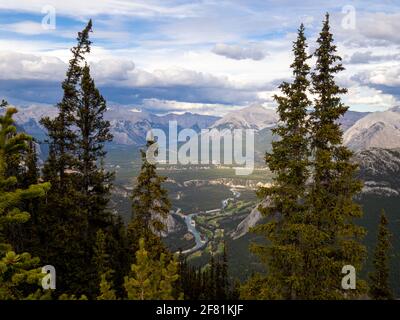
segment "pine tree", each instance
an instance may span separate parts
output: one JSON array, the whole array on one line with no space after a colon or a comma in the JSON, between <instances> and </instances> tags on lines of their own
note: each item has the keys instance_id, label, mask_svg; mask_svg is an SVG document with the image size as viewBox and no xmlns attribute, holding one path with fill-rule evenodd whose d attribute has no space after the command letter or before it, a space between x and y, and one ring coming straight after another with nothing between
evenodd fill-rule
<instances>
[{"instance_id":1,"label":"pine tree","mask_svg":"<svg viewBox=\"0 0 400 320\"><path fill-rule=\"evenodd\" d=\"M110 223L111 215L106 209L109 200L111 184L113 173L107 172L103 169L103 164L106 153L104 149L104 144L112 140L112 136L110 133L110 123L104 119L104 114L106 110L106 102L95 85L94 81L90 75L90 68L86 63L82 70L82 74L79 93L79 100L76 108L75 115L72 122L77 127L76 138L76 150L77 160L76 169L79 173L79 177L78 188L82 197L81 206L86 212L88 216L90 228L95 231L100 227L106 226Z\"/></svg>"},{"instance_id":2,"label":"pine tree","mask_svg":"<svg viewBox=\"0 0 400 320\"><path fill-rule=\"evenodd\" d=\"M44 118L40 121L48 131L49 143L49 155L43 170L44 179L52 184L51 195L41 208L42 214L41 228L38 232L38 237L44 246L40 253L43 258L55 265L58 271L58 283L60 288L68 294L79 296L84 294L90 298L96 298L101 275L98 271L98 267L93 260L97 231L102 230L114 248L108 248L109 251L125 246L121 243L115 243L113 237L116 228L119 228L119 219L107 208L114 174L104 170L105 144L112 140L109 122L103 118L107 108L105 100L97 88L90 74L90 69L86 61L86 55L90 52L91 42L88 35L92 32L92 22L90 21L84 30L78 34L77 44L72 50L72 55L66 77L62 85L64 92L61 102L57 105L59 113L55 119Z\"/></svg>"},{"instance_id":3,"label":"pine tree","mask_svg":"<svg viewBox=\"0 0 400 320\"><path fill-rule=\"evenodd\" d=\"M37 183L37 182L39 178L40 174L37 163L38 162L36 146L35 141L33 138L32 140L28 142L27 151L24 158L24 166L25 168L21 183L24 187Z\"/></svg>"},{"instance_id":4,"label":"pine tree","mask_svg":"<svg viewBox=\"0 0 400 320\"><path fill-rule=\"evenodd\" d=\"M116 293L114 289L112 289L112 283L111 283L107 280L107 276L106 274L102 274L101 278L100 287L100 294L97 298L97 300L116 300Z\"/></svg>"},{"instance_id":5,"label":"pine tree","mask_svg":"<svg viewBox=\"0 0 400 320\"><path fill-rule=\"evenodd\" d=\"M106 102L96 87L93 79L91 78L89 65L85 64L82 68L79 89L79 97L72 121L72 124L77 128L75 139L75 169L77 173L74 176L76 188L79 192L79 203L80 209L85 217L85 221L87 228L82 230L87 246L85 250L87 265L86 273L96 275L98 266L95 264L90 264L93 254L93 247L96 240L96 232L99 230L111 229L115 221L113 214L107 208L112 184L113 174L104 170L104 159L106 155L104 148L105 143L112 140L112 136L109 129L110 125L108 121L104 120L104 114L106 110ZM94 285L88 288L89 297L96 290Z\"/></svg>"},{"instance_id":6,"label":"pine tree","mask_svg":"<svg viewBox=\"0 0 400 320\"><path fill-rule=\"evenodd\" d=\"M7 156L19 153L25 150L31 138L25 134L21 133L16 133L16 128L12 117L18 111L14 108L8 108L3 116L0 116L0 225L0 300L7 299L19 299L32 297L34 291L39 298L38 286L43 276L38 267L40 260L37 258L32 258L29 253L16 254L5 238L3 231L11 224L22 224L29 220L30 214L26 211L20 208L22 201L30 199L35 199L45 196L50 187L48 183L30 185L25 189L21 189L17 187L17 180L15 176L6 177L6 162Z\"/></svg>"},{"instance_id":7,"label":"pine tree","mask_svg":"<svg viewBox=\"0 0 400 320\"><path fill-rule=\"evenodd\" d=\"M145 241L143 238L139 240L139 249L136 253L136 263L131 265L131 274L125 277L125 284L124 284L127 294L129 300L173 300L174 286L179 277L178 272L178 262L176 257L173 259L168 259L164 253L161 254L159 259L153 258L151 256L145 247Z\"/></svg>"},{"instance_id":8,"label":"pine tree","mask_svg":"<svg viewBox=\"0 0 400 320\"><path fill-rule=\"evenodd\" d=\"M370 283L369 286L369 292L372 299L379 300L389 300L393 299L393 295L392 290L389 283L389 250L391 245L390 242L390 233L387 226L388 222L384 210L381 211L380 221L377 239L377 243L375 248L373 262L374 270L369 276Z\"/></svg>"},{"instance_id":9,"label":"pine tree","mask_svg":"<svg viewBox=\"0 0 400 320\"><path fill-rule=\"evenodd\" d=\"M160 261L161 273L162 279L159 286L159 299L164 300L174 300L176 297L181 300L183 299L183 294L176 292L175 287L176 283L179 278L178 270L179 268L179 264L178 260L175 255L173 259L169 259L165 254L161 254Z\"/></svg>"},{"instance_id":10,"label":"pine tree","mask_svg":"<svg viewBox=\"0 0 400 320\"><path fill-rule=\"evenodd\" d=\"M230 296L230 290L228 274L228 263L227 256L226 243L224 243L224 248L222 258L218 263L218 276L216 282L216 299L219 300L225 300L229 298Z\"/></svg>"},{"instance_id":11,"label":"pine tree","mask_svg":"<svg viewBox=\"0 0 400 320\"><path fill-rule=\"evenodd\" d=\"M293 44L294 61L291 65L294 79L292 83L284 82L279 87L283 95L274 97L278 105L277 109L281 122L272 132L281 138L273 143L272 152L266 155L266 161L271 171L275 174L273 186L269 188L262 188L257 192L263 203L268 203L268 206L260 206L261 213L268 218L267 222L256 227L255 231L265 235L268 241L268 245L253 245L252 249L267 265L268 272L267 287L271 291L270 296L286 299L293 299L302 295L301 283L304 277L303 262L306 246L303 241L307 240L308 227L304 218L307 208L304 202L306 191L306 183L309 176L309 154L307 109L312 105L307 96L310 84L309 78L310 68L307 62L310 57L307 53L307 48L304 25L300 25L297 39Z\"/></svg>"},{"instance_id":12,"label":"pine tree","mask_svg":"<svg viewBox=\"0 0 400 320\"><path fill-rule=\"evenodd\" d=\"M69 178L66 171L74 169L74 164L73 153L75 145L76 133L71 129L74 119L74 114L79 103L79 90L78 86L82 76L82 69L81 65L85 58L85 54L89 53L91 42L89 39L89 34L92 30L92 22L91 19L83 31L78 33L77 41L77 45L71 49L72 55L66 75L66 78L62 84L62 88L64 93L62 100L57 106L59 111L58 115L54 120L47 117L41 118L41 124L47 129L47 133L49 137L49 148L51 156L48 160L46 164L48 168L52 173L49 178L53 179L53 187L62 190L66 189L69 184Z\"/></svg>"},{"instance_id":13,"label":"pine tree","mask_svg":"<svg viewBox=\"0 0 400 320\"><path fill-rule=\"evenodd\" d=\"M20 202L19 208L30 213L30 219L26 223L20 224L13 224L9 225L5 228L4 232L8 241L17 252L28 251L28 252L40 245L37 236L38 217L39 203L38 199L25 199ZM19 155L12 158L18 161L12 164L17 170L15 171L17 182L15 186L22 189L27 189L31 185L37 184L39 180L39 170L37 166L37 158L35 141L32 137L26 143L26 147L17 154ZM7 174L8 178L13 170L7 170ZM7 158L7 168L10 164L10 157Z\"/></svg>"},{"instance_id":14,"label":"pine tree","mask_svg":"<svg viewBox=\"0 0 400 320\"><path fill-rule=\"evenodd\" d=\"M86 213L80 205L81 196L77 184L78 178L77 163L75 158L77 133L73 128L76 110L80 102L80 94L79 87L82 76L82 65L86 54L90 52L90 45L89 34L92 28L91 20L88 24L78 35L76 46L71 49L72 57L69 61L69 65L64 82L62 83L63 95L61 102L57 104L58 114L53 120L48 117L41 118L41 123L47 131L49 148L49 154L43 169L43 177L45 181L49 181L52 186L46 201L41 203L40 211L38 237L41 244L35 251L45 263L54 265L57 271L57 287L68 295L74 294L80 296L88 286L88 275L85 270L88 263L86 239L88 224Z\"/></svg>"},{"instance_id":15,"label":"pine tree","mask_svg":"<svg viewBox=\"0 0 400 320\"><path fill-rule=\"evenodd\" d=\"M138 247L138 240L143 237L149 251L156 257L163 253L167 251L161 241L161 235L165 228L164 222L167 218L170 210L170 203L167 192L161 185L166 179L166 177L159 176L156 171L156 165L148 161L145 151L141 150L142 160L141 172L137 178L137 182L132 193L132 219L128 227L128 236L132 250L136 251ZM147 148L155 147L154 141L147 141Z\"/></svg>"},{"instance_id":16,"label":"pine tree","mask_svg":"<svg viewBox=\"0 0 400 320\"><path fill-rule=\"evenodd\" d=\"M313 160L312 165L313 169L312 184L307 200L310 211L306 218L312 227L307 239L308 252L306 270L308 270L304 283L308 293L302 298L317 299L338 299L359 294L364 288L363 282L357 281L357 290L345 291L341 289L342 268L346 265L353 265L359 274L365 255L365 249L360 240L364 234L364 229L354 224L354 219L362 217L362 211L359 205L354 202L354 197L362 190L362 183L354 177L358 166L351 161L353 153L342 144L342 133L338 121L348 109L341 101L340 95L345 94L347 90L338 86L335 81L336 74L344 70L333 39L329 24L329 14L327 14L321 32L317 41L318 47L315 53L316 61L315 70L312 74L312 92L315 96L314 109L310 116L311 126L311 144Z\"/></svg>"}]
</instances>

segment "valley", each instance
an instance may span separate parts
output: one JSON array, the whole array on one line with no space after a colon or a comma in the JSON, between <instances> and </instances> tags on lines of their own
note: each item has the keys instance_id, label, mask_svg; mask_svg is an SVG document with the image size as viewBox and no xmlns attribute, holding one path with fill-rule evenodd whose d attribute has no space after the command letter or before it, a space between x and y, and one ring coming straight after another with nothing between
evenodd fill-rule
<instances>
[{"instance_id":1,"label":"valley","mask_svg":"<svg viewBox=\"0 0 400 320\"><path fill-rule=\"evenodd\" d=\"M179 165L158 164L158 174L168 177L165 186L168 191L172 206L170 216L165 223L168 229L163 238L168 247L175 252L182 251L194 266L203 266L207 264L212 253L221 254L225 244L227 249L231 278L245 279L254 272L262 269L262 265L249 250L250 242L264 240L259 236L248 231L261 220L261 216L256 207L258 203L255 191L259 185L268 186L273 177L264 164L264 153L271 150L271 143L275 138L271 131L277 120L275 112L258 106L250 106L239 112L229 113L221 118L187 113L180 115L173 114L158 116L143 112L134 112L126 108L115 106L108 111L107 118L111 123L114 141L106 146L108 152L105 166L107 170L115 172L115 181L110 206L113 211L120 214L127 223L131 218L130 198L135 178L139 173L141 164L140 150L144 144L146 131L151 128L160 128L168 131L168 120L178 121L178 129L191 128L198 132L204 128L227 129L256 129L255 142L255 171L249 176L237 176L233 167L213 164L197 165ZM400 252L400 237L396 232L400 226L399 214L400 202L400 141L398 137L400 108L393 108L384 112L366 113L350 111L339 122L344 132L344 143L356 152L355 161L360 164L360 176L364 183L363 194L356 200L363 206L364 216L359 222L368 231L364 241L368 250L368 258L366 267L360 276L365 277L371 268L371 256L375 241L378 218L381 209L385 209L389 219L389 226L395 236L393 240L393 252ZM20 128L35 136L40 143L40 157L42 161L46 156L45 135L39 123L40 117L47 113L49 107L34 108L26 107L17 114L17 122ZM393 274L392 282L396 292L400 294L400 285ZM398 270L400 257L393 255L393 270ZM378 149L378 145L389 149Z\"/></svg>"}]
</instances>

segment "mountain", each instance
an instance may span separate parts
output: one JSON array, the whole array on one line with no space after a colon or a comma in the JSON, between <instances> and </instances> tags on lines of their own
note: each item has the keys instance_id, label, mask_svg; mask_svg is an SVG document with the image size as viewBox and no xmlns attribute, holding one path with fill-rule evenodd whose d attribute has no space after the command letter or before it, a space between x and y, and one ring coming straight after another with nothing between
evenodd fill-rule
<instances>
[{"instance_id":1,"label":"mountain","mask_svg":"<svg viewBox=\"0 0 400 320\"><path fill-rule=\"evenodd\" d=\"M105 114L105 119L109 121L111 125L111 132L114 138L112 143L118 145L129 145L140 146L145 144L146 135L149 130L153 128L158 128L162 129L166 132L168 132L169 121L177 121L178 130L185 128L191 128L198 132L202 129L210 127L220 117L205 115L193 114L188 112L181 114L174 114L158 115L125 107L117 106L110 106ZM44 128L39 123L40 119L45 116L52 118L57 115L57 110L54 106L44 105L33 105L26 107L18 107L19 112L16 114L15 119L18 127L39 140L43 140L46 136Z\"/></svg>"},{"instance_id":2,"label":"mountain","mask_svg":"<svg viewBox=\"0 0 400 320\"><path fill-rule=\"evenodd\" d=\"M374 201L379 202L383 199L392 198L400 199L400 149L387 149L374 148L355 153L354 160L359 166L359 177L365 183L360 197L365 200L373 197ZM238 239L248 233L251 227L253 227L263 218L258 209L258 203L251 211L238 225L235 231L230 235L234 239ZM269 201L264 201L263 206L269 205Z\"/></svg>"},{"instance_id":3,"label":"mountain","mask_svg":"<svg viewBox=\"0 0 400 320\"><path fill-rule=\"evenodd\" d=\"M225 129L249 129L262 130L262 129L275 126L279 119L277 114L275 110L265 108L260 105L252 105L236 111L230 112L220 119L214 123L212 127L220 130Z\"/></svg>"},{"instance_id":4,"label":"mountain","mask_svg":"<svg viewBox=\"0 0 400 320\"><path fill-rule=\"evenodd\" d=\"M110 106L105 114L105 118L111 123L111 132L114 137L112 145L141 146L145 144L146 135L149 130L156 128L161 129L168 135L169 121L176 121L178 126L178 130L185 128L190 128L199 133L201 129L210 128L215 128L220 130L227 129L254 129L256 132L255 139L256 159L262 161L266 150L269 151L274 137L271 130L278 122L278 116L275 110L262 107L264 106L254 104L242 109L228 113L222 118L206 115L195 114L188 112L181 114L170 113L165 115L158 115L143 111L122 106L114 105ZM41 141L45 139L46 135L44 130L39 121L44 116L56 117L57 110L54 106L46 105L32 105L25 107L18 107L19 111L15 117L18 127ZM362 113L350 111L340 120L343 131L350 127L350 131L358 123L367 117L371 117L373 114Z\"/></svg>"},{"instance_id":5,"label":"mountain","mask_svg":"<svg viewBox=\"0 0 400 320\"><path fill-rule=\"evenodd\" d=\"M372 148L383 148L385 149L400 148L400 107L395 107L383 112L377 112L371 113L359 120L344 133L344 144L353 150L357 151L366 150Z\"/></svg>"},{"instance_id":6,"label":"mountain","mask_svg":"<svg viewBox=\"0 0 400 320\"><path fill-rule=\"evenodd\" d=\"M362 151L357 153L354 158L360 167L360 177L364 182L363 194L371 194L383 196L400 196L400 149L393 149L371 148L371 149Z\"/></svg>"},{"instance_id":7,"label":"mountain","mask_svg":"<svg viewBox=\"0 0 400 320\"><path fill-rule=\"evenodd\" d=\"M274 127L279 120L279 118L275 110L265 108L260 105L252 105L239 110L230 112L219 120L213 125L214 128L223 129L227 128L230 129L250 129L261 130ZM348 111L339 121L343 131L345 131L355 124L356 122L369 114L368 112L364 112Z\"/></svg>"},{"instance_id":8,"label":"mountain","mask_svg":"<svg viewBox=\"0 0 400 320\"><path fill-rule=\"evenodd\" d=\"M348 130L351 127L359 120L371 113L367 112L358 112L349 110L349 111L346 112L344 116L339 119L339 122L341 126L342 131L344 132Z\"/></svg>"}]
</instances>

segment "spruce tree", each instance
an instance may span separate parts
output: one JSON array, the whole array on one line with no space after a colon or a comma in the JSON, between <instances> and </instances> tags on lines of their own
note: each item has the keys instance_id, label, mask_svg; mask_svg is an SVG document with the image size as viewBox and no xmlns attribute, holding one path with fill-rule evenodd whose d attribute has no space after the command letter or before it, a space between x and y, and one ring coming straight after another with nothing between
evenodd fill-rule
<instances>
[{"instance_id":1,"label":"spruce tree","mask_svg":"<svg viewBox=\"0 0 400 320\"><path fill-rule=\"evenodd\" d=\"M161 240L161 235L165 228L164 222L167 218L171 207L167 191L162 185L166 178L158 175L156 171L156 165L148 161L145 151L141 150L142 162L141 170L132 194L132 219L128 226L128 237L132 251L136 251L138 247L138 242L140 238L144 238L148 249L155 257L159 256L162 252L166 253L166 250ZM153 141L147 141L147 148L154 147Z\"/></svg>"},{"instance_id":2,"label":"spruce tree","mask_svg":"<svg viewBox=\"0 0 400 320\"><path fill-rule=\"evenodd\" d=\"M75 150L77 158L76 163L76 169L79 173L78 189L81 195L81 207L85 210L89 220L89 226L95 234L98 228L106 226L110 223L111 215L106 209L109 200L111 183L114 174L105 171L103 165L106 154L104 147L105 143L112 140L112 136L110 133L110 123L104 119L104 114L106 110L106 102L96 87L93 79L91 78L89 66L86 63L82 70L82 75L80 83L79 98L73 119L73 123L77 129L75 142L76 146Z\"/></svg>"},{"instance_id":3,"label":"spruce tree","mask_svg":"<svg viewBox=\"0 0 400 320\"><path fill-rule=\"evenodd\" d=\"M41 118L41 123L47 131L49 150L49 155L44 165L43 172L43 180L51 182L51 190L46 201L41 203L38 236L40 243L37 252L44 262L55 266L57 273L57 287L67 295L75 294L79 296L89 287L88 280L88 275L85 270L88 263L87 250L87 236L88 225L86 213L80 205L81 196L77 186L78 177L77 163L75 155L77 134L73 127L76 110L80 102L80 92L79 87L82 76L82 66L86 54L90 52L90 45L89 34L92 28L92 24L90 20L88 24L78 35L76 46L71 49L72 57L69 64L65 79L62 84L63 94L62 100L57 104L58 114L53 120L48 117Z\"/></svg>"},{"instance_id":4,"label":"spruce tree","mask_svg":"<svg viewBox=\"0 0 400 320\"><path fill-rule=\"evenodd\" d=\"M20 208L23 201L44 197L51 186L47 183L29 185L26 189L18 189L16 177L12 176L10 177L6 176L6 159L11 155L21 153L26 149L31 138L27 135L22 133L17 133L12 116L18 111L14 108L7 108L5 114L0 117L0 300L7 299L40 298L41 294L38 290L43 275L39 267L39 258L32 258L28 252L17 254L4 236L4 230L11 225L23 224L29 220L30 213Z\"/></svg>"},{"instance_id":5,"label":"spruce tree","mask_svg":"<svg viewBox=\"0 0 400 320\"><path fill-rule=\"evenodd\" d=\"M57 105L59 113L55 119L43 118L41 122L48 131L49 155L43 170L44 179L52 184L50 196L41 208L41 228L38 232L38 237L44 245L40 255L58 269L58 286L68 294L79 296L84 294L90 298L97 297L101 275L98 271L98 267L93 261L97 233L100 229L114 247L108 246L108 254L119 253L120 248L124 247L122 238L114 239L116 229L120 229L120 220L107 208L112 184L113 174L106 171L104 167L104 159L106 155L105 144L112 140L109 122L103 118L107 108L105 100L97 88L90 74L90 68L86 61L86 56L90 51L91 43L89 36L92 31L92 22L90 21L84 30L78 34L77 45L71 50L72 55L66 77L62 85L64 92L61 102ZM118 263L110 268L120 273L125 269L114 268Z\"/></svg>"},{"instance_id":6,"label":"spruce tree","mask_svg":"<svg viewBox=\"0 0 400 320\"><path fill-rule=\"evenodd\" d=\"M41 119L41 124L47 129L49 148L51 156L46 163L49 171L51 167L52 174L48 178L54 180L52 189L58 187L55 191L67 189L69 185L69 178L66 171L74 169L74 165L73 152L75 148L75 144L76 134L72 128L74 118L74 114L79 103L79 90L78 86L82 76L82 64L85 58L85 54L89 53L91 42L89 39L89 35L92 30L92 22L91 19L83 31L78 33L77 41L77 45L71 49L72 57L69 62L69 66L66 74L66 78L62 84L63 93L63 97L61 101L57 106L59 112L56 118L52 119L45 117Z\"/></svg>"},{"instance_id":7,"label":"spruce tree","mask_svg":"<svg viewBox=\"0 0 400 320\"><path fill-rule=\"evenodd\" d=\"M369 293L372 299L379 300L389 300L393 299L393 295L392 290L389 283L389 250L391 246L390 241L390 237L391 235L387 227L388 223L384 210L382 210L380 218L379 228L378 233L376 246L374 252L373 262L374 270L369 276L370 283L369 284Z\"/></svg>"},{"instance_id":8,"label":"spruce tree","mask_svg":"<svg viewBox=\"0 0 400 320\"><path fill-rule=\"evenodd\" d=\"M151 256L149 252L146 250L145 241L143 238L139 240L139 249L136 253L136 263L131 265L131 271L130 275L125 277L125 284L124 284L127 294L129 300L171 300L175 299L174 294L174 286L179 277L178 270L179 263L176 257L169 260L163 252L158 259ZM178 298L182 297L179 293Z\"/></svg>"},{"instance_id":9,"label":"spruce tree","mask_svg":"<svg viewBox=\"0 0 400 320\"><path fill-rule=\"evenodd\" d=\"M112 288L113 284L113 283L107 280L107 274L103 274L101 275L100 290L100 294L97 298L97 300L115 300L117 299L116 295L116 291Z\"/></svg>"},{"instance_id":10,"label":"spruce tree","mask_svg":"<svg viewBox=\"0 0 400 320\"><path fill-rule=\"evenodd\" d=\"M317 42L318 47L314 55L316 59L316 66L312 76L312 92L315 96L314 109L310 116L311 126L311 136L312 164L313 172L311 189L307 198L307 205L310 209L306 218L312 228L307 239L307 245L310 250L305 267L308 271L304 283L307 289L304 298L315 299L339 299L360 294L365 287L363 282L357 280L357 290L343 290L341 286L342 275L341 270L346 265L353 265L359 275L366 251L361 242L364 233L364 229L354 224L354 219L362 217L362 211L359 205L354 202L354 197L362 190L362 184L355 176L357 169L357 165L351 161L353 153L346 147L342 145L342 133L338 121L349 108L342 103L340 95L345 94L347 90L338 86L335 81L335 76L344 69L337 51L329 25L329 14L327 14Z\"/></svg>"},{"instance_id":11,"label":"spruce tree","mask_svg":"<svg viewBox=\"0 0 400 320\"><path fill-rule=\"evenodd\" d=\"M98 274L96 264L90 264L93 254L93 247L96 241L96 231L101 230L107 232L109 237L112 228L116 220L111 211L107 209L110 196L110 190L112 186L113 173L107 172L104 168L104 159L106 155L105 144L113 139L110 133L110 125L108 121L104 120L104 114L106 110L106 102L96 87L93 79L91 78L89 65L85 64L82 68L79 89L79 96L72 120L72 124L76 128L74 145L75 155L75 167L74 184L79 194L78 202L81 211L85 218L85 225L82 230L87 247L85 248L87 265L86 273L95 276ZM93 281L93 285L88 291L89 295L94 294L95 288Z\"/></svg>"},{"instance_id":12,"label":"spruce tree","mask_svg":"<svg viewBox=\"0 0 400 320\"><path fill-rule=\"evenodd\" d=\"M266 263L268 271L267 285L265 289L272 291L265 297L278 297L282 299L293 299L297 297L301 297L304 290L302 283L304 275L303 267L307 240L309 231L305 217L307 209L304 199L306 192L306 183L309 176L309 153L307 109L312 105L307 96L310 84L309 76L310 68L307 62L310 57L307 52L307 46L304 27L302 24L298 31L297 39L293 44L294 61L291 65L293 76L293 83L283 82L280 86L281 96L275 95L274 99L278 104L277 111L281 121L272 132L281 139L272 143L272 152L266 155L266 162L274 175L274 182L272 187L259 189L258 194L263 203L268 203L268 206L260 206L261 213L268 218L267 222L258 226L254 230L264 235L268 241L267 245L256 244L252 246L253 251Z\"/></svg>"}]
</instances>

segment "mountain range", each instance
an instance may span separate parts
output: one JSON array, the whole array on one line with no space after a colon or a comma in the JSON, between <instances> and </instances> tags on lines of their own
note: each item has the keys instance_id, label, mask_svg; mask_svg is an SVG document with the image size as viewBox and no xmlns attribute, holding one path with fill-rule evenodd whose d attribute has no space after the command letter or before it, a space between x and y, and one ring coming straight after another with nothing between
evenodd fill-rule
<instances>
[{"instance_id":1,"label":"mountain range","mask_svg":"<svg viewBox=\"0 0 400 320\"><path fill-rule=\"evenodd\" d=\"M198 132L202 129L211 128L220 129L254 129L256 133L256 146L262 147L264 151L269 149L272 137L271 129L277 124L279 119L275 110L266 108L260 105L251 105L242 109L230 112L222 117L198 114L187 112L180 114L171 113L164 115L159 115L122 106L110 106L104 116L111 123L111 132L114 136L113 144L120 145L142 146L145 142L147 132L153 128L163 129L167 133L169 121L176 121L179 129L190 128ZM377 147L389 149L400 148L400 107L395 107L386 111L373 113L349 111L341 118L339 122L344 133L344 144L356 152ZM17 125L25 131L40 140L45 139L45 131L38 121L44 116L55 117L58 109L45 105L32 105L27 107L21 107L15 117Z\"/></svg>"},{"instance_id":2,"label":"mountain range","mask_svg":"<svg viewBox=\"0 0 400 320\"><path fill-rule=\"evenodd\" d=\"M369 114L355 122L344 134L344 143L350 148L356 151L367 150L373 148L380 148L391 149L400 147L400 107L394 107L394 108L381 112L375 112Z\"/></svg>"}]
</instances>

